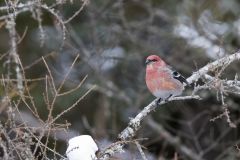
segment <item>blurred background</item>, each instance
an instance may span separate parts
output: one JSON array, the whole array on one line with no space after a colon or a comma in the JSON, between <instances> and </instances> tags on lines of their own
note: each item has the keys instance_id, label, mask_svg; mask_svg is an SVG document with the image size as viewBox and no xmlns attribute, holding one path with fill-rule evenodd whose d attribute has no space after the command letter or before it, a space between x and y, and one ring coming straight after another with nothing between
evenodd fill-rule
<instances>
[{"instance_id":1,"label":"blurred background","mask_svg":"<svg viewBox=\"0 0 240 160\"><path fill-rule=\"evenodd\" d=\"M179 71L186 77L206 64L226 55L232 54L240 48L240 0L200 0L196 1L184 0L106 0L84 1L74 0L59 1L33 0L6 0L0 2L0 47L1 97L0 112L1 126L6 132L0 131L0 137L5 141L0 143L0 155L6 158L7 149L12 148L7 145L11 139L19 146L23 147L27 140L18 138L19 134L32 139L29 148L38 159L51 158L60 159L56 153L64 155L68 139L78 135L89 134L95 139L101 150L117 140L117 136L127 125L131 117L135 117L141 109L155 99L148 91L145 84L145 58L151 54L157 54ZM220 101L218 88L210 87L199 92L202 100L192 100L172 102L156 109L143 123L135 138L149 138L140 142L148 160L187 160L193 159L196 154L199 159L212 160L240 159L240 151L238 147L240 143L239 125L240 117L239 93L224 92L225 105ZM125 152L117 155L113 159L143 159L134 143L125 146ZM218 78L233 80L239 73L240 63L232 63ZM184 91L184 95L191 95L193 87L189 87ZM230 119L234 125L229 124L225 115L226 107ZM67 93L61 96L54 93L54 87L59 88L59 93ZM83 96L85 96L72 109L68 109ZM61 115L54 123L50 123L57 115ZM46 146L52 148L55 152L50 151ZM204 80L200 80L199 84L204 84ZM25 89L29 91L21 91L21 86ZM87 96L83 95L91 89ZM37 152L43 152L47 154L42 155ZM16 152L8 155L14 156ZM83 81L82 86L78 86ZM17 160L20 156L15 156Z\"/></svg>"}]
</instances>

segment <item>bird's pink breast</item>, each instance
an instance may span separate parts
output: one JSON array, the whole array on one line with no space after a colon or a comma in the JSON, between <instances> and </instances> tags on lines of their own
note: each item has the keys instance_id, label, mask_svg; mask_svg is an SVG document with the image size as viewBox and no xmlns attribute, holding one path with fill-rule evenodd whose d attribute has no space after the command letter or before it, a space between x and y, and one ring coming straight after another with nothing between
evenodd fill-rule
<instances>
[{"instance_id":1,"label":"bird's pink breast","mask_svg":"<svg viewBox=\"0 0 240 160\"><path fill-rule=\"evenodd\" d=\"M166 91L178 89L180 86L180 84L176 83L175 79L174 82L172 76L171 78L168 72L163 71L159 71L158 69L151 67L147 67L146 74L146 84L149 90L154 94L154 92L165 91L166 89Z\"/></svg>"}]
</instances>

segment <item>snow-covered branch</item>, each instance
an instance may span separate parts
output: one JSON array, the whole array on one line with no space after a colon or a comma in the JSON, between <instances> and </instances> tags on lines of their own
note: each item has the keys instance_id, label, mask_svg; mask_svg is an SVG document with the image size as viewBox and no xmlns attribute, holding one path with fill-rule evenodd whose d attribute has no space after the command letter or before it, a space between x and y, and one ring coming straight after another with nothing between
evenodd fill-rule
<instances>
[{"instance_id":1,"label":"snow-covered branch","mask_svg":"<svg viewBox=\"0 0 240 160\"><path fill-rule=\"evenodd\" d=\"M226 56L213 62L206 65L197 71L192 74L188 79L187 77L187 81L190 83L196 82L199 79L206 74L211 71L214 71L220 67L225 66L227 66L233 62L240 59L240 51L237 52L231 55Z\"/></svg>"},{"instance_id":2,"label":"snow-covered branch","mask_svg":"<svg viewBox=\"0 0 240 160\"><path fill-rule=\"evenodd\" d=\"M146 116L156 109L157 105L156 106L157 98L153 101L142 110L135 118L131 119L126 128L117 136L120 141L124 141L131 140L136 133L140 128L141 127L141 123ZM232 63L233 62L240 59L240 53L239 51L231 55L227 56L226 56L213 62L206 65L197 71L192 74L187 80L189 83L193 83L197 81L201 78L204 78L207 73L211 71L214 71L220 67L225 67ZM123 150L124 143L115 143L115 145L112 145L103 151L99 154L101 160L105 160L112 156L114 154ZM173 101L183 100L196 99L200 99L200 97L196 95L191 95L193 96L175 97L171 98L167 101L162 101L159 105L161 106L166 103ZM223 84L231 85L235 82L233 81L228 81ZM192 153L188 155L192 156Z\"/></svg>"},{"instance_id":3,"label":"snow-covered branch","mask_svg":"<svg viewBox=\"0 0 240 160\"><path fill-rule=\"evenodd\" d=\"M156 105L158 99L153 100L150 104L145 107L135 118L131 119L126 128L118 135L118 139L122 141L125 141L130 139L133 138L138 130L140 129L141 125L141 123L145 117L147 117L151 112L155 110L157 106L162 106L162 105L172 101L186 100L193 99L200 99L200 97L198 96L192 95L194 96L189 96L177 97L169 98L168 101L161 101L159 105ZM100 159L105 160L112 156L115 152L121 152L124 145L123 143L116 143L116 145L112 145L101 153L100 155L101 155Z\"/></svg>"}]
</instances>

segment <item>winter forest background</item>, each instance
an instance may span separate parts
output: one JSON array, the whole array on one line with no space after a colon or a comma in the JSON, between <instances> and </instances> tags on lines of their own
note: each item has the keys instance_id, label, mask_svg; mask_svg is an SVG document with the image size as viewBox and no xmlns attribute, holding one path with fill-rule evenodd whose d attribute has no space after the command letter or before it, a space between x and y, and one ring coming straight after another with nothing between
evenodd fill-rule
<instances>
[{"instance_id":1,"label":"winter forest background","mask_svg":"<svg viewBox=\"0 0 240 160\"><path fill-rule=\"evenodd\" d=\"M190 76L202 67L223 57L236 53L240 48L240 0L234 0L126 0L57 0L0 0L0 71L1 75L0 96L0 158L5 159L64 159L68 139L78 135L87 134L91 135L98 144L100 152L119 141L118 136L128 125L129 121L154 99L147 89L145 83L145 69L144 62L147 55L157 54L174 67L186 77ZM171 101L157 108L145 118L135 136L124 142L120 140L123 145L124 152L114 154L111 159L127 160L134 159L163 160L231 160L240 158L240 132L239 128L240 118L240 81L238 81L240 63L237 59L230 63L225 63L213 69L210 66L208 74L200 75L200 78L184 91L184 95L198 94L202 99L195 99L176 101ZM141 155L138 143L140 144L145 156Z\"/></svg>"}]
</instances>

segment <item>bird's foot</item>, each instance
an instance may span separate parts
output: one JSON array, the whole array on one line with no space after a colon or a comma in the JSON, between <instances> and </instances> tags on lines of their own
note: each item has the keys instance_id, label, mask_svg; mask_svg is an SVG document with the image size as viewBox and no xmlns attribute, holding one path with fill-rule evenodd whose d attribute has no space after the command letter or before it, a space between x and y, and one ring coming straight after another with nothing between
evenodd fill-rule
<instances>
[{"instance_id":1,"label":"bird's foot","mask_svg":"<svg viewBox=\"0 0 240 160\"><path fill-rule=\"evenodd\" d=\"M160 98L156 101L156 105L159 106L161 101L162 101L162 98Z\"/></svg>"},{"instance_id":2,"label":"bird's foot","mask_svg":"<svg viewBox=\"0 0 240 160\"><path fill-rule=\"evenodd\" d=\"M169 98L173 96L172 95L171 93L165 100L165 102L168 102Z\"/></svg>"},{"instance_id":3,"label":"bird's foot","mask_svg":"<svg viewBox=\"0 0 240 160\"><path fill-rule=\"evenodd\" d=\"M159 106L162 100L162 98L160 98L156 101L156 105ZM172 94L171 94L163 101L168 102L169 98L172 97Z\"/></svg>"}]
</instances>

